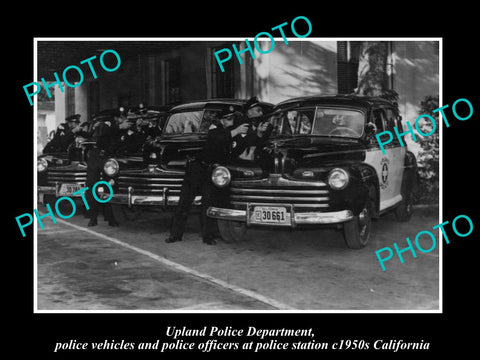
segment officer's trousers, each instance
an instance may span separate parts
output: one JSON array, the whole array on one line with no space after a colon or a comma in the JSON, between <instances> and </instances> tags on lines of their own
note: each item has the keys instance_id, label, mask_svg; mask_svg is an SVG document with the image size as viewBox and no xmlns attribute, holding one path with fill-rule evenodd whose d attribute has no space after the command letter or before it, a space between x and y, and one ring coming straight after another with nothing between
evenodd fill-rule
<instances>
[{"instance_id":1,"label":"officer's trousers","mask_svg":"<svg viewBox=\"0 0 480 360\"><path fill-rule=\"evenodd\" d=\"M97 148L93 148L88 152L86 186L89 188L86 191L86 199L90 209L87 213L90 219L97 219L99 211L99 203L94 199L92 191L93 187L100 179L103 168L105 157L102 150ZM104 216L105 220L108 221L113 220L113 214L110 202L103 204Z\"/></svg>"},{"instance_id":2,"label":"officer's trousers","mask_svg":"<svg viewBox=\"0 0 480 360\"><path fill-rule=\"evenodd\" d=\"M209 206L225 206L227 199L227 194L226 190L217 188L212 182L210 178L211 173L211 169L207 166L197 161L193 161L187 165L187 169L181 190L179 201L172 220L170 232L170 237L177 239L181 239L183 235L188 215L194 200L197 195L202 195L202 203L200 216L201 230L202 237L206 239L210 238L218 234L217 220L207 217L207 210Z\"/></svg>"}]
</instances>

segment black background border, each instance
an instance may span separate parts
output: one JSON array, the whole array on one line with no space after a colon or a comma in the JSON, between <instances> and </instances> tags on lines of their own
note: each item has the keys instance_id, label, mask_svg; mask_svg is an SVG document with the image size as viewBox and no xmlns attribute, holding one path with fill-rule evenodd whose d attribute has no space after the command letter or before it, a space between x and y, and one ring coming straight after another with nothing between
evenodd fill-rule
<instances>
[{"instance_id":1,"label":"black background border","mask_svg":"<svg viewBox=\"0 0 480 360\"><path fill-rule=\"evenodd\" d=\"M5 167L2 190L14 197L4 196L6 215L4 220L11 235L5 237L5 251L8 267L5 272L4 311L8 319L6 345L15 350L17 355L32 351L38 356L65 358L88 355L80 352L53 354L54 342L75 339L82 342L110 340L141 341L164 340L166 326L198 328L211 325L240 327L255 326L259 328L313 328L318 341L337 341L341 339L363 339L370 342L376 339L400 339L415 341L422 339L431 343L428 355L439 355L451 350L458 355L475 348L476 337L471 327L476 309L475 297L477 244L479 219L474 197L478 197L476 170L479 164L474 149L479 110L478 93L473 92L474 82L479 80L473 15L474 9L459 5L447 11L442 9L422 11L405 3L401 10L383 5L380 14L373 11L373 5L363 4L355 8L344 5L343 9L307 8L290 4L288 8L263 11L255 4L232 6L224 4L214 10L204 5L195 11L187 4L189 14L199 14L194 17L186 15L185 10L151 11L147 5L132 9L112 9L103 13L76 4L71 12L58 15L46 8L22 17L22 31L9 38L4 46L4 75L7 79L5 86L3 114L6 118L2 158ZM33 123L33 108L28 105L22 86L33 80L33 37L208 37L252 36L301 15L308 16L313 26L311 37L443 37L443 104L452 104L457 98L468 98L474 106L474 116L467 121L450 121L450 128L443 130L443 218L450 221L459 214L469 215L475 226L474 232L467 238L450 237L451 243L443 246L443 314L211 314L33 314L33 238L21 238L14 217L33 208ZM177 352L166 354L143 352L142 357L179 356ZM97 354L103 358L130 353L105 351ZM4 34L16 31L3 23ZM352 352L342 352L335 355L356 355ZM42 17L51 21L41 23ZM384 351L375 354L385 357Z\"/></svg>"}]
</instances>

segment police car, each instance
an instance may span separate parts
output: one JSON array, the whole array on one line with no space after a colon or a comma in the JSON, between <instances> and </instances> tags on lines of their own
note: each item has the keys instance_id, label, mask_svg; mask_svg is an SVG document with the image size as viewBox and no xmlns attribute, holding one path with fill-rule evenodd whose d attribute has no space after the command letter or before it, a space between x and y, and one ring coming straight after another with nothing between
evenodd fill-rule
<instances>
[{"instance_id":1,"label":"police car","mask_svg":"<svg viewBox=\"0 0 480 360\"><path fill-rule=\"evenodd\" d=\"M63 147L46 146L42 154L37 159L37 187L38 199L41 204L52 202L59 197L68 196L80 201L82 194L77 192L86 187L88 153L95 144L95 140L92 136L95 128L100 122L107 122L111 124L114 115L119 109L105 109L93 115L90 120L81 124L81 129L62 142ZM141 152L144 139L131 136L132 140L121 137L115 138L116 145L115 149L116 153L114 158L106 159L102 176L108 180L118 169L118 163L129 161L135 163L142 162ZM140 120L139 126L145 123L155 126L162 126L167 113L171 106L141 106L128 109L120 109L126 113L126 123L135 123ZM130 132L125 130L126 137ZM137 131L131 131L135 136ZM122 131L121 127L118 134Z\"/></svg>"},{"instance_id":2,"label":"police car","mask_svg":"<svg viewBox=\"0 0 480 360\"><path fill-rule=\"evenodd\" d=\"M187 161L196 157L201 151L206 140L209 127L226 112L241 111L248 100L242 99L216 98L187 102L171 108L160 137L144 145L143 162L124 161L118 164L117 171L111 173L114 192L111 202L114 206L116 217L130 216L127 209L132 212L139 211L144 207L152 207L166 210L170 210L178 204L182 185L185 174ZM273 109L273 104L262 102L259 105L266 111ZM194 206L201 205L201 196L197 195L194 200ZM116 205L121 205L121 212Z\"/></svg>"},{"instance_id":3,"label":"police car","mask_svg":"<svg viewBox=\"0 0 480 360\"><path fill-rule=\"evenodd\" d=\"M412 195L417 185L417 168L415 156L396 140L387 145L383 155L374 134L396 127L402 131L401 117L395 104L381 98L349 95L298 97L276 105L269 119L272 129L271 137L264 147L255 150L254 160L239 159L232 163L217 167L212 174L212 180L218 187L229 188L229 205L225 207L210 207L207 215L218 220L221 237L228 242L244 239L248 226L262 226L292 228L304 226L342 225L345 241L349 248L360 249L366 245L370 237L371 221L387 211L394 210L399 221L408 221L412 214Z\"/></svg>"}]
</instances>

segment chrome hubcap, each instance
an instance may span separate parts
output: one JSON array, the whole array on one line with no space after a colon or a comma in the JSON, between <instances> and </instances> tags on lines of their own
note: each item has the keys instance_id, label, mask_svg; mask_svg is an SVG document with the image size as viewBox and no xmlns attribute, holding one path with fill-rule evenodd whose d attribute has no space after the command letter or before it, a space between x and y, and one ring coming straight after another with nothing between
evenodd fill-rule
<instances>
[{"instance_id":1,"label":"chrome hubcap","mask_svg":"<svg viewBox=\"0 0 480 360\"><path fill-rule=\"evenodd\" d=\"M358 216L359 220L360 236L362 238L364 238L366 234L368 225L368 218L369 216L367 208L365 208L360 212Z\"/></svg>"},{"instance_id":2,"label":"chrome hubcap","mask_svg":"<svg viewBox=\"0 0 480 360\"><path fill-rule=\"evenodd\" d=\"M410 214L412 211L412 206L409 202L409 204L407 204L406 209L407 214Z\"/></svg>"}]
</instances>

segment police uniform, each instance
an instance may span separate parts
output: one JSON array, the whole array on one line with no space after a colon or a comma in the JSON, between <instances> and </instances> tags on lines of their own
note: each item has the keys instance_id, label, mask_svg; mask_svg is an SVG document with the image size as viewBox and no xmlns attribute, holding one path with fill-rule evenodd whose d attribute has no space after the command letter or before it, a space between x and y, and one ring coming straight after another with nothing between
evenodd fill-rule
<instances>
[{"instance_id":1,"label":"police uniform","mask_svg":"<svg viewBox=\"0 0 480 360\"><path fill-rule=\"evenodd\" d=\"M145 118L149 121L149 125L147 129L145 130L147 135L147 139L156 139L156 138L161 136L162 132L162 127L164 122L166 118L166 114L147 114Z\"/></svg>"},{"instance_id":2,"label":"police uniform","mask_svg":"<svg viewBox=\"0 0 480 360\"><path fill-rule=\"evenodd\" d=\"M210 179L214 164L220 164L225 165L238 156L250 143L247 137L241 137L238 135L232 138L231 131L233 127L229 127L225 128L222 124L217 124L212 126L208 133L207 140L201 153L195 160L187 162L187 168L180 195L179 202L175 211L172 222L170 231L170 235L166 240L167 243L179 241L182 239L186 221L194 199L196 195L202 194L202 202L200 219L201 225L201 231L204 242L211 245L215 244L215 238L219 237L216 220L211 218L206 215L208 207L213 206L225 207L228 197L228 188L222 189L215 186ZM236 116L236 114L230 114L227 116Z\"/></svg>"},{"instance_id":3,"label":"police uniform","mask_svg":"<svg viewBox=\"0 0 480 360\"><path fill-rule=\"evenodd\" d=\"M158 140L162 134L162 130L160 122L158 121L157 123L153 122L152 121L151 126L146 129L145 132L146 137L143 146L144 153L149 153L152 149L157 148L160 146L158 142Z\"/></svg>"},{"instance_id":4,"label":"police uniform","mask_svg":"<svg viewBox=\"0 0 480 360\"><path fill-rule=\"evenodd\" d=\"M95 146L88 152L86 185L89 189L86 191L87 201L90 207L89 214L90 220L87 226L93 226L97 225L97 220L99 208L99 205L93 196L92 191L93 187L100 179L104 163L106 159L114 154L118 141L118 130L114 121L114 117L120 114L112 111L112 116L103 120L96 124L93 135L93 138L96 142ZM114 218L110 203L103 204L104 210L104 216L110 226L118 226L118 224Z\"/></svg>"},{"instance_id":5,"label":"police uniform","mask_svg":"<svg viewBox=\"0 0 480 360\"><path fill-rule=\"evenodd\" d=\"M244 135L237 135L236 141L242 141L244 149L238 156L240 159L251 160L255 160L255 152L257 148L262 148L264 143L268 140L273 128L269 123L266 130L260 138L257 134L257 129L260 124L267 121L267 116L263 115L263 110L257 97L255 96L249 99L244 106L244 114L240 117L236 118L233 126L236 127L244 123L246 123L250 125L248 132ZM262 115L258 115L254 117L249 117L248 113L250 109L259 106L262 110Z\"/></svg>"},{"instance_id":6,"label":"police uniform","mask_svg":"<svg viewBox=\"0 0 480 360\"><path fill-rule=\"evenodd\" d=\"M115 152L119 155L123 155L134 154L140 152L142 148L143 143L145 142L146 136L145 132L142 130L137 128L132 124L129 128L119 129L118 132L118 147Z\"/></svg>"},{"instance_id":7,"label":"police uniform","mask_svg":"<svg viewBox=\"0 0 480 360\"><path fill-rule=\"evenodd\" d=\"M119 126L124 128L119 129L119 146L117 150L118 154L125 155L138 153L142 151L142 147L146 140L148 135L148 128L149 124L147 123L148 119L147 108L142 104L140 104L138 109L128 113L125 120L128 124L126 128L122 125Z\"/></svg>"},{"instance_id":8,"label":"police uniform","mask_svg":"<svg viewBox=\"0 0 480 360\"><path fill-rule=\"evenodd\" d=\"M43 153L63 152L67 151L68 147L75 139L75 135L71 129L69 123L80 123L81 114L76 114L67 117L64 123L59 124L53 138L50 142L46 144L45 148L43 149Z\"/></svg>"}]
</instances>

